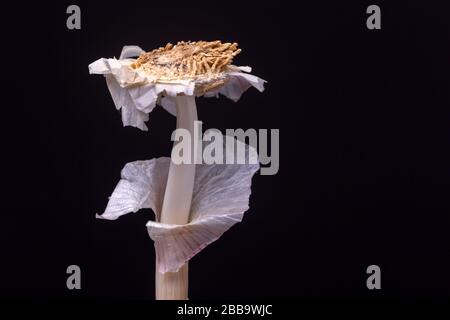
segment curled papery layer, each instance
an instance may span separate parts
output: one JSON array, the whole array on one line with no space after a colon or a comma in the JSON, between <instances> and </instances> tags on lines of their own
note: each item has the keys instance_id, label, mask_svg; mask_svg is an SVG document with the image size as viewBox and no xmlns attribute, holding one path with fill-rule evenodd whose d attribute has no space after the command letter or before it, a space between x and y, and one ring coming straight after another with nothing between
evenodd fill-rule
<instances>
[{"instance_id":1,"label":"curled papery layer","mask_svg":"<svg viewBox=\"0 0 450 320\"><path fill-rule=\"evenodd\" d=\"M237 148L245 148L246 164L200 164L196 166L196 171L189 223L184 225L163 224L158 222L163 200L170 162L170 158L161 158L128 163L122 171L120 180L109 200L106 210L99 218L113 220L124 214L137 211L143 208L151 208L156 214L156 221L148 221L147 226L150 237L154 240L158 265L161 273L174 272L209 244L216 240L233 225L242 220L244 212L249 208L249 199L251 192L251 181L254 174L259 168L256 149L234 139ZM230 153L235 153L230 147L230 139L223 151L224 161Z\"/></svg>"},{"instance_id":2,"label":"curled papery layer","mask_svg":"<svg viewBox=\"0 0 450 320\"><path fill-rule=\"evenodd\" d=\"M156 104L160 105L172 114L176 115L173 99L179 94L211 97L216 96L220 93L234 101L238 100L245 91L252 86L262 92L266 81L253 75L246 73L251 71L251 67L239 67L230 65L222 72L213 76L219 77L224 84L199 95L195 88L202 85L209 80L207 74L203 77L169 80L156 78L132 67L136 59L129 58L144 52L141 48L134 46L125 46L122 51L120 59L112 58L108 59L104 58L99 59L89 65L89 73L94 74L101 74L105 76L108 88L117 109L122 111L122 121L125 126L133 126L145 131L149 130L145 123L149 118L148 114L155 108Z\"/></svg>"}]
</instances>

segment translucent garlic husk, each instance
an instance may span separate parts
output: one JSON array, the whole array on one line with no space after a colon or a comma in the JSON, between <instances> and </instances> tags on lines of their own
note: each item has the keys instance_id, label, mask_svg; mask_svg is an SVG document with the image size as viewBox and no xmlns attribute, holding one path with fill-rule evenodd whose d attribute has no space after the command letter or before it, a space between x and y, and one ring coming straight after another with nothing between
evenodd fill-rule
<instances>
[{"instance_id":1,"label":"translucent garlic husk","mask_svg":"<svg viewBox=\"0 0 450 320\"><path fill-rule=\"evenodd\" d=\"M125 214L145 208L151 208L155 213L155 221L147 222L148 233L155 243L157 264L161 273L178 271L183 265L209 244L216 240L231 227L242 220L244 213L249 207L249 199L251 192L251 181L254 174L259 168L257 153L254 148L231 137L223 136L224 143L223 152L224 164L200 164L196 165L193 195L190 213L189 223L184 225L166 224L159 222L170 163L170 158L165 157L142 161L137 161L126 164L121 173L121 178L109 200L105 212L99 218L113 220ZM235 154L231 147L234 142L237 148L244 148L247 160L246 164L225 164L227 153L229 158Z\"/></svg>"}]
</instances>

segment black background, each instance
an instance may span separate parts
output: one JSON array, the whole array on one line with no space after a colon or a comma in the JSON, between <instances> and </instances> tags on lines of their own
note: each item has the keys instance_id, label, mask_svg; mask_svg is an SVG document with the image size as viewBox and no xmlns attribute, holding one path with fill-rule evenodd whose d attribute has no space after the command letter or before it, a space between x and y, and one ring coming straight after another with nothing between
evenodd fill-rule
<instances>
[{"instance_id":1,"label":"black background","mask_svg":"<svg viewBox=\"0 0 450 320\"><path fill-rule=\"evenodd\" d=\"M1 272L0 291L1 298L56 299L154 299L154 249L144 224L154 216L150 209L112 221L95 220L94 215L102 212L126 162L170 155L170 138L176 119L159 107L150 114L149 132L123 126L102 77L88 74L88 64L102 57L118 57L123 45L137 44L146 50L182 40L220 40L238 42L243 51L234 63L253 66L253 73L269 81L263 94L251 88L237 104L225 99L198 99L198 114L205 128L280 128L280 170L276 176L254 176L250 208L243 220L190 261L190 299L249 298L441 298L449 296L450 274L449 248L450 172L450 36L448 10L441 4L424 1L345 1L299 1L296 5L279 2L186 2L182 4L168 1L76 2L82 9L82 30L66 30L66 9L72 2L2 4L2 63L3 91L1 132L2 140ZM366 28L366 7L371 4L381 5L383 29L371 31ZM366 268L375 263L382 269L382 290L369 291L366 287ZM73 263L82 269L82 291L66 289L66 268Z\"/></svg>"}]
</instances>

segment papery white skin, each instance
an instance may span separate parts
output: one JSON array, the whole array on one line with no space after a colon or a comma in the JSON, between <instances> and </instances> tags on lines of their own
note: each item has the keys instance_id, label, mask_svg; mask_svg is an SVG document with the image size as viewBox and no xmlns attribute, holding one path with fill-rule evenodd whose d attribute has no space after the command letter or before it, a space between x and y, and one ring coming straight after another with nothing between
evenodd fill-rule
<instances>
[{"instance_id":1,"label":"papery white skin","mask_svg":"<svg viewBox=\"0 0 450 320\"><path fill-rule=\"evenodd\" d=\"M147 226L150 237L154 240L155 244L157 264L161 273L178 271L178 269L205 247L219 238L229 228L242 220L244 212L249 208L249 199L251 192L251 181L254 174L259 168L259 163L255 161L248 161L249 164L197 164L189 223L184 225L163 224L158 222L160 216L170 162L170 158L163 157L144 161L137 161L126 164L122 171L120 180L109 200L106 210L99 218L114 220L123 215L144 208L151 208L155 214L156 221L148 221ZM247 159L257 159L256 149L245 144ZM224 160L227 153L235 151L224 146ZM242 146L242 142L235 140L237 147Z\"/></svg>"},{"instance_id":2,"label":"papery white skin","mask_svg":"<svg viewBox=\"0 0 450 320\"><path fill-rule=\"evenodd\" d=\"M155 107L157 103L159 104L171 114L176 115L174 98L179 94L190 95L194 95L195 84L195 80L180 80L166 81L162 82L157 79L153 79L138 72L130 67L134 59L128 59L133 56L137 56L145 51L137 46L124 46L119 60L114 58L109 59L103 58L97 60L89 65L89 72L92 74L103 74L106 79L107 85L115 105L118 110L122 111L122 121L125 126L133 126L145 131L149 130L145 123L149 118L149 114ZM227 97L236 102L247 89L253 86L258 90L263 92L265 80L244 72L251 72L251 67L239 67L230 65L224 75L228 80L226 84L213 91L204 94L205 97L217 97L219 93Z\"/></svg>"}]
</instances>

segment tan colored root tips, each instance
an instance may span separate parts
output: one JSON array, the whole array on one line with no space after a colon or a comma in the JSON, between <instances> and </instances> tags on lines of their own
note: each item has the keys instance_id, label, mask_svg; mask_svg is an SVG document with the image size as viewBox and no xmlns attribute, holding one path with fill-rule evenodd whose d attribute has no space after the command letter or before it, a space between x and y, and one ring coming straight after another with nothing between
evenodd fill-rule
<instances>
[{"instance_id":1,"label":"tan colored root tips","mask_svg":"<svg viewBox=\"0 0 450 320\"><path fill-rule=\"evenodd\" d=\"M238 43L223 43L219 40L214 41L202 41L190 42L181 41L174 45L169 43L164 46L149 52L141 54L137 60L132 64L132 68L140 68L147 73L157 79L173 80L195 78L202 75L214 76L220 74L232 61L235 56L240 53L241 49L238 49Z\"/></svg>"}]
</instances>

